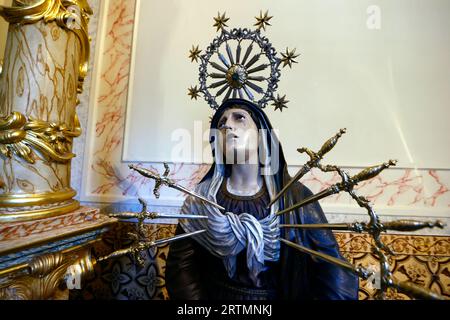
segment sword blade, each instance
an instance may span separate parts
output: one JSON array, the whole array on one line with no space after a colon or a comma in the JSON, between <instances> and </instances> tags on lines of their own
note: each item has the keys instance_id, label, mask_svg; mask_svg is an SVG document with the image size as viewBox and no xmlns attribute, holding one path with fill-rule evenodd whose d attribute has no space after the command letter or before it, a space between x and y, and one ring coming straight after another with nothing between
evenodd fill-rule
<instances>
[{"instance_id":1,"label":"sword blade","mask_svg":"<svg viewBox=\"0 0 450 320\"><path fill-rule=\"evenodd\" d=\"M134 165L129 165L129 168L136 171L142 175L148 178L155 179L153 180L159 181L163 184L167 185L169 187L190 195L194 197L211 205L216 207L222 211L225 211L225 208L214 202L202 196L197 194L194 192L189 190L182 186L177 184L171 180L166 178L162 178L158 175L153 174L153 173L146 169L138 167Z\"/></svg>"},{"instance_id":2,"label":"sword blade","mask_svg":"<svg viewBox=\"0 0 450 320\"><path fill-rule=\"evenodd\" d=\"M158 214L156 218L157 219L208 219L208 217L207 216L199 215L179 214Z\"/></svg>"},{"instance_id":3,"label":"sword blade","mask_svg":"<svg viewBox=\"0 0 450 320\"><path fill-rule=\"evenodd\" d=\"M154 213L147 213L144 220L163 219L206 219L209 217L201 215L178 214L174 214ZM112 218L116 218L120 220L122 220L139 219L142 214L142 213L123 212L125 213L111 214L107 215Z\"/></svg>"},{"instance_id":4,"label":"sword blade","mask_svg":"<svg viewBox=\"0 0 450 320\"><path fill-rule=\"evenodd\" d=\"M187 233L175 236L170 238L158 240L154 241L152 245L150 246L156 246L173 242L187 238L189 238L206 232L206 230L198 230L200 231L190 232L192 233Z\"/></svg>"},{"instance_id":5,"label":"sword blade","mask_svg":"<svg viewBox=\"0 0 450 320\"><path fill-rule=\"evenodd\" d=\"M297 173L283 188L271 201L267 206L266 208L268 209L277 201L283 196L292 185L294 183L299 180L307 173L312 169L308 166L308 165L304 165Z\"/></svg>"},{"instance_id":6,"label":"sword blade","mask_svg":"<svg viewBox=\"0 0 450 320\"><path fill-rule=\"evenodd\" d=\"M147 242L143 243L139 243L138 245L143 251L152 247L176 241L187 238L206 232L206 230L200 230L190 233L188 233L176 236L170 238ZM125 249L118 250L106 256L96 259L96 262L101 262L109 259L116 258L135 252L137 246L133 246Z\"/></svg>"},{"instance_id":7,"label":"sword blade","mask_svg":"<svg viewBox=\"0 0 450 320\"><path fill-rule=\"evenodd\" d=\"M287 224L281 225L278 227L283 228L289 228L308 229L322 229L343 230L353 230L353 228L351 224L344 223L340 223L340 224L294 224Z\"/></svg>"},{"instance_id":8,"label":"sword blade","mask_svg":"<svg viewBox=\"0 0 450 320\"><path fill-rule=\"evenodd\" d=\"M196 193L185 188L181 186L176 184L169 185L169 187L171 187L175 189L190 195L213 206L217 208L222 211L225 211L225 208L214 202L200 195L196 194Z\"/></svg>"},{"instance_id":9,"label":"sword blade","mask_svg":"<svg viewBox=\"0 0 450 320\"><path fill-rule=\"evenodd\" d=\"M331 195L332 195L337 192L331 187L319 193L311 196L292 206L276 213L276 215L282 215L290 212L294 210L312 203Z\"/></svg>"},{"instance_id":10,"label":"sword blade","mask_svg":"<svg viewBox=\"0 0 450 320\"><path fill-rule=\"evenodd\" d=\"M293 248L299 251L318 258L335 265L357 273L358 272L355 266L347 262L332 256L319 252L310 249L284 239L280 239L280 241Z\"/></svg>"}]
</instances>

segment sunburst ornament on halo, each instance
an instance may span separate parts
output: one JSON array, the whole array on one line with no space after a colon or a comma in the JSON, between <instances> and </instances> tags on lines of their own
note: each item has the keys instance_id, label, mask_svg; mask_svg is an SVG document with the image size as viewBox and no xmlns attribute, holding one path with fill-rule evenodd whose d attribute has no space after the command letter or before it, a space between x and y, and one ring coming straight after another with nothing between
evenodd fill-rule
<instances>
[{"instance_id":1,"label":"sunburst ornament on halo","mask_svg":"<svg viewBox=\"0 0 450 320\"><path fill-rule=\"evenodd\" d=\"M271 25L269 21L273 18L267 11L263 15L261 10L257 18L256 31L245 28L234 28L228 31L226 23L229 19L224 13L214 17L214 27L222 31L203 52L196 46L192 46L189 57L192 62L200 60L199 73L200 86L190 87L188 95L193 99L197 99L201 92L210 107L216 110L220 104L231 98L249 99L259 107L264 109L272 100L275 110L283 110L288 102L285 97L275 96L281 74L280 68L298 62L294 60L299 55L295 55L295 49L282 54L281 58L277 57L277 52L268 39L260 31Z\"/></svg>"}]
</instances>

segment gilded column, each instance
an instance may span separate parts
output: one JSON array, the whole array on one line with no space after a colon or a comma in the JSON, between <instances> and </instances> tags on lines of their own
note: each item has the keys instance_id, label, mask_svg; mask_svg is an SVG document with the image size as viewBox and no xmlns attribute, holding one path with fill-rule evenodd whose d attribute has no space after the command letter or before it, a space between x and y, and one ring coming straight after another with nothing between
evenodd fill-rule
<instances>
[{"instance_id":1,"label":"gilded column","mask_svg":"<svg viewBox=\"0 0 450 320\"><path fill-rule=\"evenodd\" d=\"M73 139L81 135L81 128L76 114L77 96L82 90L83 81L86 75L89 52L89 41L87 33L88 18L92 13L86 0L15 0L12 7L0 7L0 15L10 23L3 68L0 78L0 221L25 221L63 214L77 209L80 205L72 198L77 194L70 186L71 159L75 156L72 152Z\"/></svg>"}]
</instances>

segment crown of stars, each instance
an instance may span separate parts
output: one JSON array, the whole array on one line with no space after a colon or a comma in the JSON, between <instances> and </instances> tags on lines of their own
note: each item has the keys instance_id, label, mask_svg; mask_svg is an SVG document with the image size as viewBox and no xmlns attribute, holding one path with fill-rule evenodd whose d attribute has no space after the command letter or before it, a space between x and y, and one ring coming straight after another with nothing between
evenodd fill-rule
<instances>
[{"instance_id":1,"label":"crown of stars","mask_svg":"<svg viewBox=\"0 0 450 320\"><path fill-rule=\"evenodd\" d=\"M194 44L189 52L190 53L189 57L191 60L191 62L196 61L194 62L198 62L198 60L199 56L202 51L203 50L199 50L199 46L194 47Z\"/></svg>"},{"instance_id":2,"label":"crown of stars","mask_svg":"<svg viewBox=\"0 0 450 320\"><path fill-rule=\"evenodd\" d=\"M275 111L279 109L282 113L284 107L285 108L289 108L285 105L290 102L287 100L286 99L286 95L285 95L282 97L279 96L281 95L277 95L277 97L272 104L272 106L275 106Z\"/></svg>"},{"instance_id":3,"label":"crown of stars","mask_svg":"<svg viewBox=\"0 0 450 320\"><path fill-rule=\"evenodd\" d=\"M257 29L261 29L261 27L264 31L266 30L266 26L270 26L272 25L268 22L274 17L272 16L268 16L268 11L265 12L264 17L261 10L260 12L260 16L259 17L255 17L257 21L258 22L253 25L258 27L257 28Z\"/></svg>"},{"instance_id":4,"label":"crown of stars","mask_svg":"<svg viewBox=\"0 0 450 320\"><path fill-rule=\"evenodd\" d=\"M212 25L218 29L215 31L218 31L224 28L224 27L228 27L226 23L226 22L230 19L226 17L226 13L224 13L223 12L222 17L218 11L218 16L213 18L216 24Z\"/></svg>"},{"instance_id":5,"label":"crown of stars","mask_svg":"<svg viewBox=\"0 0 450 320\"><path fill-rule=\"evenodd\" d=\"M191 86L188 90L188 94L191 98L191 100L195 99L196 101L199 96L200 91L198 90L197 86L193 87Z\"/></svg>"},{"instance_id":6,"label":"crown of stars","mask_svg":"<svg viewBox=\"0 0 450 320\"><path fill-rule=\"evenodd\" d=\"M288 47L286 50L286 53L282 53L280 54L284 57L281 60L282 64L283 62L283 67L285 67L288 65L291 69L293 63L299 63L293 59L298 58L299 54L297 55L295 55L295 53L296 49L294 48L293 50L289 51Z\"/></svg>"}]
</instances>

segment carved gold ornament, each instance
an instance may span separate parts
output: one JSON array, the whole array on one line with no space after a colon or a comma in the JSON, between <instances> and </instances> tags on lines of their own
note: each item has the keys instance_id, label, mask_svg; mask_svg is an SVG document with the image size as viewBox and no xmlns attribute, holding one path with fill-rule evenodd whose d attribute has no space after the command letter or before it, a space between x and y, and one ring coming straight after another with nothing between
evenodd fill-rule
<instances>
[{"instance_id":1,"label":"carved gold ornament","mask_svg":"<svg viewBox=\"0 0 450 320\"><path fill-rule=\"evenodd\" d=\"M93 274L95 260L91 254L91 247L98 240L94 240L84 245L73 247L58 253L51 253L37 257L28 263L8 269L0 271L0 275L3 281L0 281L0 300L43 300L53 298L58 291L65 287L66 279L68 275L68 270L70 266L78 266L81 272L80 276L84 279L88 278Z\"/></svg>"},{"instance_id":2,"label":"carved gold ornament","mask_svg":"<svg viewBox=\"0 0 450 320\"><path fill-rule=\"evenodd\" d=\"M82 85L87 74L90 50L89 42L88 29L89 16L93 14L92 10L86 0L38 0L34 3L30 5L30 1L16 0L14 2L15 6L11 7L0 6L0 15L8 22L12 24L31 24L42 20L46 22L55 22L61 27L75 33L81 42L79 74L78 83L78 93L82 93Z\"/></svg>"},{"instance_id":3,"label":"carved gold ornament","mask_svg":"<svg viewBox=\"0 0 450 320\"><path fill-rule=\"evenodd\" d=\"M11 158L13 154L22 159L30 163L35 163L34 153L33 149L38 151L48 160L63 163L70 161L75 155L70 151L72 150L73 138L77 137L81 135L81 128L77 115L74 116L74 128L70 129L66 124L60 124L52 122L48 122L31 118L27 120L25 116L18 112L14 112L9 116L4 118L0 118L0 154L6 157Z\"/></svg>"}]
</instances>

